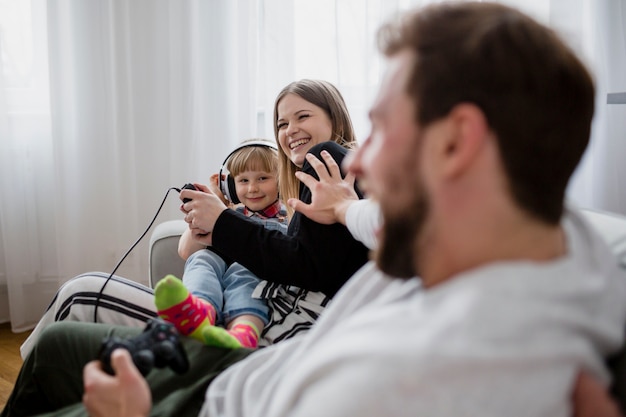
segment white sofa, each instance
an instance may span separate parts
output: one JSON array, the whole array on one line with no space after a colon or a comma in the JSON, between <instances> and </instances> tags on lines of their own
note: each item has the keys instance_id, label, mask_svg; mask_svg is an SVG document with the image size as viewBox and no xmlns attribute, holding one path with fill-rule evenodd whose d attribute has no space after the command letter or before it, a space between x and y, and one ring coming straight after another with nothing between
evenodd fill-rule
<instances>
[{"instance_id":1,"label":"white sofa","mask_svg":"<svg viewBox=\"0 0 626 417\"><path fill-rule=\"evenodd\" d=\"M150 282L152 286L167 274L173 274L182 278L184 262L177 254L178 239L188 225L182 220L174 220L160 223L154 230L151 236L149 247L149 262ZM583 210L584 215L606 240L617 257L617 261L625 272L626 280L626 216L619 215L595 210ZM626 415L626 348L619 354L609 360L614 376L613 393L620 402L623 411Z\"/></svg>"},{"instance_id":2,"label":"white sofa","mask_svg":"<svg viewBox=\"0 0 626 417\"><path fill-rule=\"evenodd\" d=\"M160 223L156 226L151 235L149 245L149 274L150 284L153 288L158 281L168 274L172 274L182 279L184 262L178 254L178 242L181 235L187 227L187 223L182 220L171 220Z\"/></svg>"}]
</instances>

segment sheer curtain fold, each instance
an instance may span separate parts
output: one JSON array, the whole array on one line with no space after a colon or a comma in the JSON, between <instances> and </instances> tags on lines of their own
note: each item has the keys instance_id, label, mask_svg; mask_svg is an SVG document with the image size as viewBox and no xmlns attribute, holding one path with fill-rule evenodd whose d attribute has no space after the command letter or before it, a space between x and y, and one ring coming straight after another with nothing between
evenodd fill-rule
<instances>
[{"instance_id":1,"label":"sheer curtain fold","mask_svg":"<svg viewBox=\"0 0 626 417\"><path fill-rule=\"evenodd\" d=\"M0 0L0 23L19 34L11 39L0 29L0 188L0 322L9 320L16 332L34 325L61 282L89 270L110 271L148 225L169 188L193 181L206 182L235 144L247 137L273 137L272 105L277 92L289 82L303 78L321 78L333 82L344 95L360 140L369 134L367 115L384 67L375 45L375 32L381 24L398 11L439 1L427 0L317 0L313 3L288 0L104 0L88 2L81 0ZM597 110L590 147L570 186L569 197L579 205L626 214L626 166L620 161L625 152L626 105L606 105L606 93L626 91L625 2L604 0L502 0L557 28L592 68L598 88ZM142 242L117 272L139 282L147 283L147 243ZM171 195L157 221L180 217L177 195ZM19 17L17 26L3 18L12 7Z\"/></svg>"},{"instance_id":2,"label":"sheer curtain fold","mask_svg":"<svg viewBox=\"0 0 626 417\"><path fill-rule=\"evenodd\" d=\"M32 0L32 15L43 16L42 36L34 40L40 60L48 65L44 73L47 82L37 94L50 94L42 106L21 106L3 96L0 116L2 187L4 197L0 206L0 230L3 255L0 262L0 321L10 321L15 331L26 329L37 321L61 283L75 275L92 270L109 272L149 224L169 188L193 181L206 182L210 174L218 170L224 154L243 138L257 136L255 109L256 78L251 76L256 58L256 2L154 0L84 2L79 0ZM124 262L117 273L147 284L147 242L142 242ZM180 218L178 194L172 192L158 219ZM34 66L28 75L39 72Z\"/></svg>"},{"instance_id":3,"label":"sheer curtain fold","mask_svg":"<svg viewBox=\"0 0 626 417\"><path fill-rule=\"evenodd\" d=\"M594 77L596 86L596 108L590 145L570 185L569 196L576 203L582 206L626 214L626 167L622 161L626 151L626 104L607 104L607 94L626 91L626 5L623 1L600 0L579 0L579 7L572 7L569 15L569 20L559 19L560 27L566 27L566 33L573 34L577 51L590 68Z\"/></svg>"}]
</instances>

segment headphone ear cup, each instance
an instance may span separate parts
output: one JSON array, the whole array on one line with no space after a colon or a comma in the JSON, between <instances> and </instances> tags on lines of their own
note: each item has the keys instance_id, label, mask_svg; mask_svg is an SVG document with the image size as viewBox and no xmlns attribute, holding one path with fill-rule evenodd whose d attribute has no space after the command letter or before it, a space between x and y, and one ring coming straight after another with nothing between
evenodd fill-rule
<instances>
[{"instance_id":1,"label":"headphone ear cup","mask_svg":"<svg viewBox=\"0 0 626 417\"><path fill-rule=\"evenodd\" d=\"M228 180L230 176L227 170L220 169L219 178L219 188L226 200L227 200L232 203L232 197L229 190L228 184Z\"/></svg>"},{"instance_id":2,"label":"headphone ear cup","mask_svg":"<svg viewBox=\"0 0 626 417\"><path fill-rule=\"evenodd\" d=\"M229 174L227 174L225 184L226 182L226 186L228 197L227 195L228 200L232 202L234 204L239 204L240 202L239 198L237 197L235 181L233 177Z\"/></svg>"},{"instance_id":3,"label":"headphone ear cup","mask_svg":"<svg viewBox=\"0 0 626 417\"><path fill-rule=\"evenodd\" d=\"M276 143L263 140L253 140L251 141L246 141L235 148L225 159L219 172L219 186L222 193L227 200L234 204L240 204L241 202L237 196L234 177L232 177L226 167L231 156L240 149L247 147L262 146L277 151L278 147Z\"/></svg>"}]
</instances>

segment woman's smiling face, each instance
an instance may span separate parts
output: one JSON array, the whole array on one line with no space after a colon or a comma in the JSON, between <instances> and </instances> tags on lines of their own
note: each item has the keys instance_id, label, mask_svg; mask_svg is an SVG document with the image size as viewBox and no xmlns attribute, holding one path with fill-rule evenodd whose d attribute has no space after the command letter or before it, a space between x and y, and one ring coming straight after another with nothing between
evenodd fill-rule
<instances>
[{"instance_id":1,"label":"woman's smiling face","mask_svg":"<svg viewBox=\"0 0 626 417\"><path fill-rule=\"evenodd\" d=\"M284 96L277 105L277 116L278 140L282 150L287 156L297 167L301 168L304 163L306 154L314 145L331 140L332 136L332 122L326 112L321 108L307 101L295 94L290 93Z\"/></svg>"}]
</instances>

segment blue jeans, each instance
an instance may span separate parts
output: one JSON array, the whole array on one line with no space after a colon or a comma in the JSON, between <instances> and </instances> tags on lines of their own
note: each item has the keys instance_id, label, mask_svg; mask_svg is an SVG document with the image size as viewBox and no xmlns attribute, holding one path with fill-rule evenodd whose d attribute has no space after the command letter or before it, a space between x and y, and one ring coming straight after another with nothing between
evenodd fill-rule
<instances>
[{"instance_id":1,"label":"blue jeans","mask_svg":"<svg viewBox=\"0 0 626 417\"><path fill-rule=\"evenodd\" d=\"M183 277L183 282L189 291L194 295L211 303L217 312L216 324L223 325L227 324L236 317L245 314L253 315L262 320L264 324L268 323L269 310L265 300L252 298L252 294L255 288L260 281L252 272L236 262L228 266L220 256L209 250L201 250L192 254L186 261Z\"/></svg>"}]
</instances>

